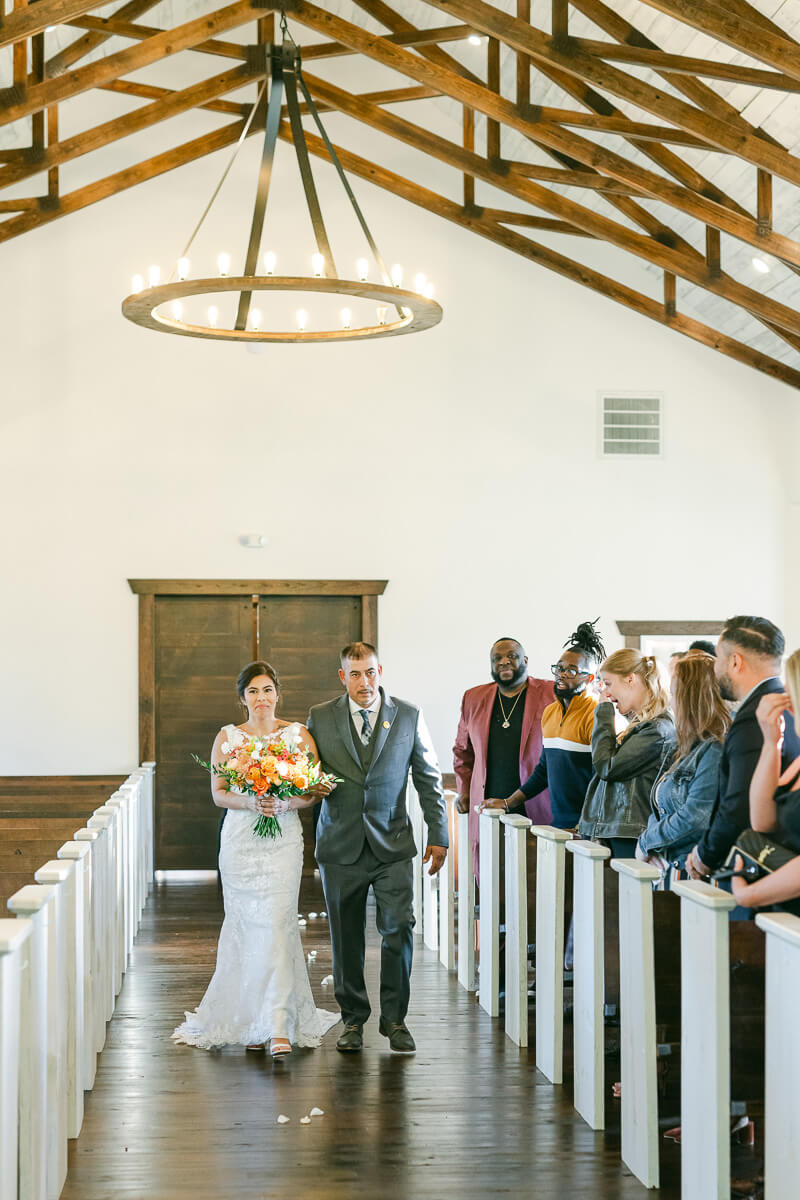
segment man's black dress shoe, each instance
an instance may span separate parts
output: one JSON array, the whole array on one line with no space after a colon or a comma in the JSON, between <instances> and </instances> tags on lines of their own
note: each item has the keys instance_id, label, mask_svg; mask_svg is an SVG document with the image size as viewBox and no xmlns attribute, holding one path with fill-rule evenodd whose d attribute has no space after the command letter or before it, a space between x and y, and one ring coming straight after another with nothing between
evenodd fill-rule
<instances>
[{"instance_id":1,"label":"man's black dress shoe","mask_svg":"<svg viewBox=\"0 0 800 1200\"><path fill-rule=\"evenodd\" d=\"M357 1024L348 1024L339 1038L336 1044L336 1050L343 1052L357 1052L362 1050L363 1044L362 1026Z\"/></svg>"},{"instance_id":2,"label":"man's black dress shoe","mask_svg":"<svg viewBox=\"0 0 800 1200\"><path fill-rule=\"evenodd\" d=\"M414 1040L404 1023L391 1022L381 1016L379 1023L379 1032L384 1036L388 1037L391 1050L396 1052L413 1053L416 1049Z\"/></svg>"}]
</instances>

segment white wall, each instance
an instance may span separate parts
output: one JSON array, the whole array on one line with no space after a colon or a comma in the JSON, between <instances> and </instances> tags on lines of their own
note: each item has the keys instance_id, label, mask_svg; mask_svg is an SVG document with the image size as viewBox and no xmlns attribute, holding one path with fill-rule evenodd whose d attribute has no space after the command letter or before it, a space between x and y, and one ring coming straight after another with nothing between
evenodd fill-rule
<instances>
[{"instance_id":1,"label":"white wall","mask_svg":"<svg viewBox=\"0 0 800 1200\"><path fill-rule=\"evenodd\" d=\"M358 189L386 255L432 275L447 315L437 330L380 344L274 347L264 354L145 332L122 320L118 307L133 272L175 256L220 167L205 162L0 246L2 369L0 454L3 666L0 700L0 772L57 773L123 770L137 761L137 617L127 577L386 577L390 582L379 608L382 655L391 689L424 705L446 767L463 689L486 679L489 643L504 633L524 640L534 672L544 672L577 621L601 615L609 645L619 644L614 618L717 618L741 610L784 618L785 496L777 446L797 394L499 249L361 184ZM665 397L665 454L660 461L612 463L596 456L597 393L599 388L663 390ZM245 172L239 209L234 191L222 203L229 229L244 226L253 180ZM267 551L239 548L236 536L248 530L271 534ZM291 235L301 228L288 192L269 215L284 215Z\"/></svg>"}]
</instances>

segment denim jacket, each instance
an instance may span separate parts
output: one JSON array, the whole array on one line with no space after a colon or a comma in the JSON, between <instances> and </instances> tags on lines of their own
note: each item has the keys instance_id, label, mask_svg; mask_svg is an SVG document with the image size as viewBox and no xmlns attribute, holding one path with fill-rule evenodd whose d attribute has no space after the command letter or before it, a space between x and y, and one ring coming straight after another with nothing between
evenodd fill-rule
<instances>
[{"instance_id":1,"label":"denim jacket","mask_svg":"<svg viewBox=\"0 0 800 1200\"><path fill-rule=\"evenodd\" d=\"M652 813L646 828L639 838L640 849L648 854L657 853L670 861L678 861L682 867L686 856L708 828L719 793L720 767L723 745L715 740L705 740L697 743L672 772L667 773L668 761L665 756L659 776L651 792Z\"/></svg>"}]
</instances>

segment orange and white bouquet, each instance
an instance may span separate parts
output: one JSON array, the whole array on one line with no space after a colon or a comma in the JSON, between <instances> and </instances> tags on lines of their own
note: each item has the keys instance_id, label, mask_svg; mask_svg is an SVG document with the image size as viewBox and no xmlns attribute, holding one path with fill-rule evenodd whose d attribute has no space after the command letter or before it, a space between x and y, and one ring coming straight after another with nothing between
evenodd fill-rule
<instances>
[{"instance_id":1,"label":"orange and white bouquet","mask_svg":"<svg viewBox=\"0 0 800 1200\"><path fill-rule=\"evenodd\" d=\"M227 780L229 791L261 797L268 794L283 802L284 812L288 807L288 801L295 796L303 795L320 782L340 782L335 777L324 773L304 744L299 728L293 724L275 732L266 739L237 730L220 747L225 760L219 764L210 764L193 755L195 761L213 774ZM254 825L255 836L276 838L282 834L278 817L261 814Z\"/></svg>"}]
</instances>

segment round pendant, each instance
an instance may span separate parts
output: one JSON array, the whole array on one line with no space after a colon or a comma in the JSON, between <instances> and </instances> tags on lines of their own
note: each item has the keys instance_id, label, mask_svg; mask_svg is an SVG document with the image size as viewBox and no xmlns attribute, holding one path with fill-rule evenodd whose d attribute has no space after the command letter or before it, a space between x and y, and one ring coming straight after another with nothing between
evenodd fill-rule
<instances>
[{"instance_id":1,"label":"round pendant","mask_svg":"<svg viewBox=\"0 0 800 1200\"><path fill-rule=\"evenodd\" d=\"M508 720L505 720L502 725L503 728L506 729L510 727L510 724Z\"/></svg>"}]
</instances>

